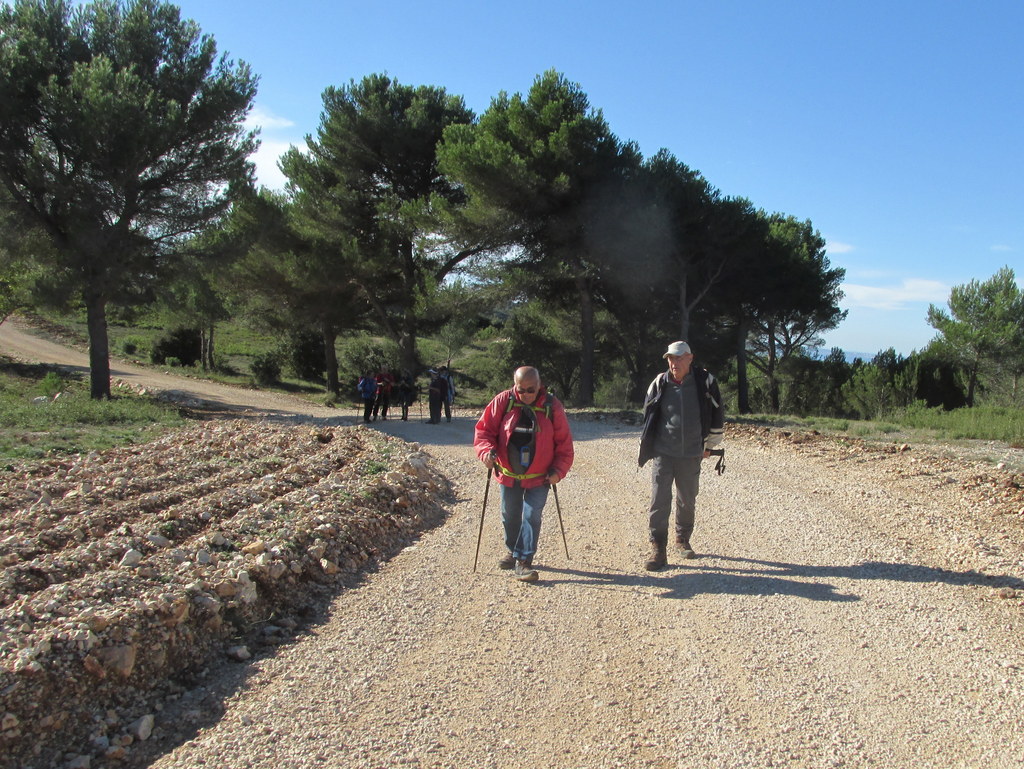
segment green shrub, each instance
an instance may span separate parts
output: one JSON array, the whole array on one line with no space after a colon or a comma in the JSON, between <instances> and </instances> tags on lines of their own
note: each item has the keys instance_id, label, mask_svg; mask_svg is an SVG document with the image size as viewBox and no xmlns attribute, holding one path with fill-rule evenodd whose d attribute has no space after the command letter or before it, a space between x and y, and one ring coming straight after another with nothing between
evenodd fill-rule
<instances>
[{"instance_id":1,"label":"green shrub","mask_svg":"<svg viewBox=\"0 0 1024 769\"><path fill-rule=\"evenodd\" d=\"M338 358L341 381L353 389L360 376L365 373L375 373L381 369L394 370L399 368L399 346L391 340L360 337L344 340L339 347Z\"/></svg>"},{"instance_id":2,"label":"green shrub","mask_svg":"<svg viewBox=\"0 0 1024 769\"><path fill-rule=\"evenodd\" d=\"M176 328L156 341L150 356L151 362L155 364L165 364L168 358L176 358L181 365L192 366L201 358L201 335L199 329L189 328Z\"/></svg>"},{"instance_id":3,"label":"green shrub","mask_svg":"<svg viewBox=\"0 0 1024 769\"><path fill-rule=\"evenodd\" d=\"M315 331L303 330L291 334L281 345L278 352L280 359L286 361L291 372L299 379L314 382L322 382L326 372L326 354L323 336Z\"/></svg>"},{"instance_id":4,"label":"green shrub","mask_svg":"<svg viewBox=\"0 0 1024 769\"><path fill-rule=\"evenodd\" d=\"M601 380L595 391L594 400L596 406L617 409L625 409L636 404L631 404L629 399L632 383L628 375L623 372Z\"/></svg>"},{"instance_id":5,"label":"green shrub","mask_svg":"<svg viewBox=\"0 0 1024 769\"><path fill-rule=\"evenodd\" d=\"M280 381L281 369L280 361L277 354L272 352L268 352L255 357L250 365L250 369L255 382L261 386L268 386L276 383Z\"/></svg>"},{"instance_id":6,"label":"green shrub","mask_svg":"<svg viewBox=\"0 0 1024 769\"><path fill-rule=\"evenodd\" d=\"M44 395L52 399L58 393L62 391L65 387L65 382L61 376L56 372L50 370L39 382L39 391Z\"/></svg>"}]
</instances>

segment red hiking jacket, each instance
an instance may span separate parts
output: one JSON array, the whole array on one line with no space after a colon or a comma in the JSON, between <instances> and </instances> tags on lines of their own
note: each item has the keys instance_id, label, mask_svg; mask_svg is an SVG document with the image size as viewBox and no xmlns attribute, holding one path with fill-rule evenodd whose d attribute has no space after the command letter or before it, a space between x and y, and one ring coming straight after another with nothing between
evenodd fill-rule
<instances>
[{"instance_id":1,"label":"red hiking jacket","mask_svg":"<svg viewBox=\"0 0 1024 769\"><path fill-rule=\"evenodd\" d=\"M534 403L534 413L537 423L534 454L526 475L520 482L523 488L530 488L542 485L548 472L553 469L561 478L565 477L571 468L574 457L573 439L563 405L553 396L548 395L546 389L541 387ZM474 447L478 457L482 460L491 452L495 452L498 464L505 472L496 468L499 483L511 487L515 479L506 473L511 473L507 447L513 428L518 422L523 403L515 398L513 388L497 394L485 409L476 425Z\"/></svg>"}]
</instances>

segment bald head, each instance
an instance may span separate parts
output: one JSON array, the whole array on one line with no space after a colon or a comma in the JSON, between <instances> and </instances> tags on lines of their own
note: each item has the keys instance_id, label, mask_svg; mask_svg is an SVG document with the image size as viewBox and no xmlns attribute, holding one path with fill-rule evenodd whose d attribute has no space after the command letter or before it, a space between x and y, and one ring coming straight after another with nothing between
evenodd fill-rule
<instances>
[{"instance_id":1,"label":"bald head","mask_svg":"<svg viewBox=\"0 0 1024 769\"><path fill-rule=\"evenodd\" d=\"M536 368L531 366L522 366L515 371L514 376L515 389L517 397L526 404L532 404L536 399L538 391L541 386L540 374Z\"/></svg>"}]
</instances>

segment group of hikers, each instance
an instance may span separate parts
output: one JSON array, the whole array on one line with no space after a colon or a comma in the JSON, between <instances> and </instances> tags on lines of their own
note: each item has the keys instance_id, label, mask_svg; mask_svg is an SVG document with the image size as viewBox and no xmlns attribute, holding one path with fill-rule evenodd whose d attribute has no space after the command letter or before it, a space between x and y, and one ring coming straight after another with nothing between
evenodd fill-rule
<instances>
[{"instance_id":1,"label":"group of hikers","mask_svg":"<svg viewBox=\"0 0 1024 769\"><path fill-rule=\"evenodd\" d=\"M497 564L500 569L512 570L517 580L534 583L540 576L533 565L549 490L567 476L574 462L574 441L563 405L543 384L539 370L529 365L515 370L512 387L495 395L475 424L474 451L488 470L498 480L505 552ZM648 517L649 555L643 565L646 570L656 571L668 565L669 523L675 510L674 542L676 554L685 560L697 557L691 544L702 461L717 452L723 440L724 411L717 379L705 369L695 365L693 352L686 341L674 341L662 356L668 367L651 382L646 393L638 456L638 466L651 465L651 490ZM364 420L385 419L394 379L384 371L373 378L368 375L359 381L365 404ZM429 388L430 424L440 422L442 403L449 422L454 391L449 370L444 366L432 370ZM413 380L405 375L398 384L405 420L409 404L418 398L408 395Z\"/></svg>"},{"instance_id":2,"label":"group of hikers","mask_svg":"<svg viewBox=\"0 0 1024 769\"><path fill-rule=\"evenodd\" d=\"M379 420L386 421L392 405L400 407L402 421L408 421L410 407L420 400L421 389L408 370L397 372L382 368L376 374L367 371L359 380L357 386L363 405L363 422L368 423ZM429 423L436 424L440 423L442 407L448 422L451 422L451 412L456 392L452 375L446 364L428 371L429 379L428 391Z\"/></svg>"}]
</instances>

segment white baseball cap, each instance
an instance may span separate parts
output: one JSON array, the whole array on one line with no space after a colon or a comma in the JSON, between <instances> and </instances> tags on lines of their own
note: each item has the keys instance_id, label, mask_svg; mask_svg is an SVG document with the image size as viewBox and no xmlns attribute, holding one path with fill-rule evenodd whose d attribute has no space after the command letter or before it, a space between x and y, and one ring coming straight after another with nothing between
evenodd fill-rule
<instances>
[{"instance_id":1,"label":"white baseball cap","mask_svg":"<svg viewBox=\"0 0 1024 769\"><path fill-rule=\"evenodd\" d=\"M689 345L684 341L675 341L669 345L667 350L663 357L666 358L669 356L680 356L688 354L692 354Z\"/></svg>"}]
</instances>

